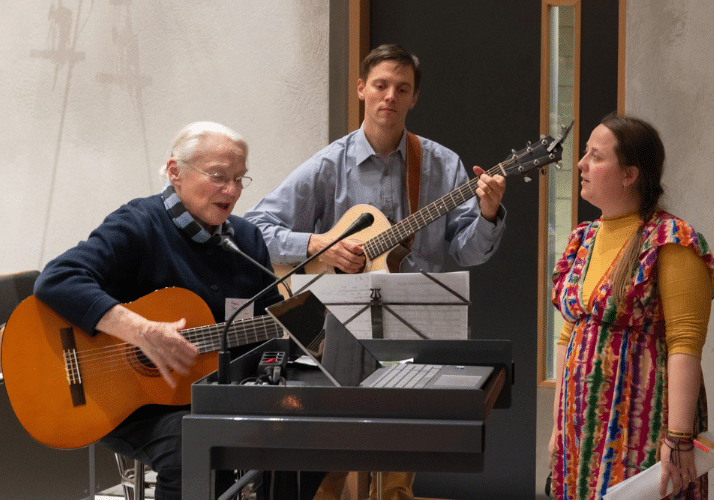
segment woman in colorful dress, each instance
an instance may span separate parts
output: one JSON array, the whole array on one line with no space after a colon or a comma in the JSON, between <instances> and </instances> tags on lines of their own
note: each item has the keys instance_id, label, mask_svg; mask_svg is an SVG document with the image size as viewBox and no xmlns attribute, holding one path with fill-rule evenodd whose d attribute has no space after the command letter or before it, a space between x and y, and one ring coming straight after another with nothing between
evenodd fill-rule
<instances>
[{"instance_id":1,"label":"woman in colorful dress","mask_svg":"<svg viewBox=\"0 0 714 500\"><path fill-rule=\"evenodd\" d=\"M704 238L687 223L659 208L665 151L658 133L650 124L634 117L609 115L593 131L578 166L582 176L581 197L602 211L601 219L579 225L571 234L566 250L554 270L553 302L566 319L558 342L553 431L549 446L552 470L552 495L554 499L600 500L608 488L662 460L661 494L670 484L675 498L707 500L707 474L697 478L692 439L707 428L706 402L700 362L709 319L714 280L714 259Z\"/></svg>"}]
</instances>

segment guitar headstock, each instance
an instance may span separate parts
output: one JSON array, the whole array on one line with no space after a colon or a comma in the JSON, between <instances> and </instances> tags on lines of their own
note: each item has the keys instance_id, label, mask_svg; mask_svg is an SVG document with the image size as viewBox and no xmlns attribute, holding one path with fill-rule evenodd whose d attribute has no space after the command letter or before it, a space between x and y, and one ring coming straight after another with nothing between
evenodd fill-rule
<instances>
[{"instance_id":1,"label":"guitar headstock","mask_svg":"<svg viewBox=\"0 0 714 500\"><path fill-rule=\"evenodd\" d=\"M528 142L527 146L519 151L513 150L510 156L497 167L499 169L498 173L509 175L519 174L524 176L524 181L529 182L535 174L543 169L547 165L558 162L562 159L563 144L573 125L572 120L570 125L562 128L561 134L555 138L548 136L542 136L540 140L536 143Z\"/></svg>"}]
</instances>

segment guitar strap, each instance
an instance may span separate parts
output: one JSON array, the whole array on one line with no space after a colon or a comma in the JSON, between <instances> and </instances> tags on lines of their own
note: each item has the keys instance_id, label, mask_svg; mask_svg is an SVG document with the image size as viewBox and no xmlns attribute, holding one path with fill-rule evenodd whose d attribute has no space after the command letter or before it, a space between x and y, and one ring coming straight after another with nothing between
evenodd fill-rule
<instances>
[{"instance_id":1,"label":"guitar strap","mask_svg":"<svg viewBox=\"0 0 714 500\"><path fill-rule=\"evenodd\" d=\"M416 212L419 207L419 197L422 157L422 153L420 141L416 135L407 131L406 152L406 184L410 215ZM416 235L412 234L400 243L409 250Z\"/></svg>"},{"instance_id":2,"label":"guitar strap","mask_svg":"<svg viewBox=\"0 0 714 500\"><path fill-rule=\"evenodd\" d=\"M406 184L408 196L410 215L418 210L419 195L422 157L421 145L417 136L411 132L407 132L406 155Z\"/></svg>"}]
</instances>

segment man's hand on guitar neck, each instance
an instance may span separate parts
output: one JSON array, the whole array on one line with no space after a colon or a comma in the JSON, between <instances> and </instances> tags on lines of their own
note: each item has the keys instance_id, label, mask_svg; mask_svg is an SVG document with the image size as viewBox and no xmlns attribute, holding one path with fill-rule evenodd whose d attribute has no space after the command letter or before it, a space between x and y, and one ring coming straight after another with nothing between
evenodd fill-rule
<instances>
[{"instance_id":1,"label":"man's hand on guitar neck","mask_svg":"<svg viewBox=\"0 0 714 500\"><path fill-rule=\"evenodd\" d=\"M505 177L498 175L492 177L488 175L479 166L474 166L473 170L477 177L480 176L477 183L478 187L476 193L480 199L479 203L482 217L490 222L494 223L496 219L498 210L505 191Z\"/></svg>"},{"instance_id":2,"label":"man's hand on guitar neck","mask_svg":"<svg viewBox=\"0 0 714 500\"><path fill-rule=\"evenodd\" d=\"M182 375L188 375L190 367L194 364L199 353L197 348L181 335L180 330L184 328L186 323L185 319L170 323L151 321L121 305L116 305L105 314L96 326L97 330L109 334L138 347L155 365L165 380L174 389L178 384L170 372L175 371Z\"/></svg>"},{"instance_id":3,"label":"man's hand on guitar neck","mask_svg":"<svg viewBox=\"0 0 714 500\"><path fill-rule=\"evenodd\" d=\"M317 259L344 272L350 274L358 273L364 269L366 262L361 241L346 239L335 244ZM310 257L324 248L332 242L334 238L328 235L312 234L308 242L307 257Z\"/></svg>"}]
</instances>

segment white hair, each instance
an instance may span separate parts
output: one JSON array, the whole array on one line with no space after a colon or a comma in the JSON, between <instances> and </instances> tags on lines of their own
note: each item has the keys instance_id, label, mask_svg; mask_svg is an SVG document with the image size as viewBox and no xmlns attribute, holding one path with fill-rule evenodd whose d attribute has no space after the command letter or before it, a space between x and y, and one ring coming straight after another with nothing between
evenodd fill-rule
<instances>
[{"instance_id":1,"label":"white hair","mask_svg":"<svg viewBox=\"0 0 714 500\"><path fill-rule=\"evenodd\" d=\"M192 122L186 126L176 135L168 152L168 160L174 159L180 169L184 168L197 156L202 152L202 147L205 140L209 135L214 134L224 135L243 151L246 156L248 155L248 146L244 139L237 133L231 129L221 124L207 121ZM160 174L167 175L167 166L165 163L160 170Z\"/></svg>"}]
</instances>

